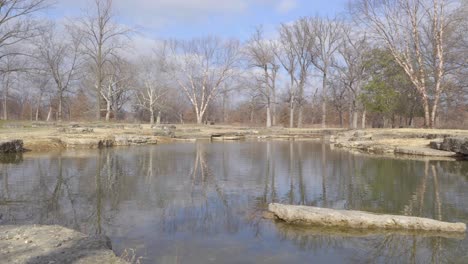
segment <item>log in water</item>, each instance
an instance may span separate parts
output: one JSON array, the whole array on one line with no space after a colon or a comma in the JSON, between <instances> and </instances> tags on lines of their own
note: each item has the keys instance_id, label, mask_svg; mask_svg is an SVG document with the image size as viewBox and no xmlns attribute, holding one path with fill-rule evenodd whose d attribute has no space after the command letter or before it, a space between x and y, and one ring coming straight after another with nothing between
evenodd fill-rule
<instances>
[{"instance_id":1,"label":"log in water","mask_svg":"<svg viewBox=\"0 0 468 264\"><path fill-rule=\"evenodd\" d=\"M269 205L268 209L280 219L288 223L312 225L330 227L337 227L361 229L406 230L436 231L443 232L466 232L466 223L449 223L426 218L393 215L375 214L361 211L345 210L338 210L306 206L302 206L286 205L273 203Z\"/></svg>"}]
</instances>

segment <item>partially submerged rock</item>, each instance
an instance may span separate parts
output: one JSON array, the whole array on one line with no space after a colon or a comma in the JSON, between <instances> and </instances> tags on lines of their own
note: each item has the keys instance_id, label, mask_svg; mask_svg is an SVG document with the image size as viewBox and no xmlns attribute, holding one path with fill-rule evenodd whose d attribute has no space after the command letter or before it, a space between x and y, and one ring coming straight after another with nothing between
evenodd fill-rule
<instances>
[{"instance_id":1,"label":"partially submerged rock","mask_svg":"<svg viewBox=\"0 0 468 264\"><path fill-rule=\"evenodd\" d=\"M431 219L407 216L387 215L381 215L359 211L347 210L337 210L306 206L298 206L278 204L273 203L269 205L268 210L272 212L280 219L289 223L329 227L338 227L360 229L406 230L436 231L443 232L466 232L466 224L462 223L451 223L439 221Z\"/></svg>"},{"instance_id":2,"label":"partially submerged rock","mask_svg":"<svg viewBox=\"0 0 468 264\"><path fill-rule=\"evenodd\" d=\"M440 150L449 151L455 152L462 155L468 155L468 137L446 137L440 145Z\"/></svg>"},{"instance_id":3,"label":"partially submerged rock","mask_svg":"<svg viewBox=\"0 0 468 264\"><path fill-rule=\"evenodd\" d=\"M24 147L23 146L23 141L21 140L10 140L6 141L0 141L0 154L19 153L21 153L25 151Z\"/></svg>"},{"instance_id":4,"label":"partially submerged rock","mask_svg":"<svg viewBox=\"0 0 468 264\"><path fill-rule=\"evenodd\" d=\"M57 263L91 264L98 263L109 263L122 264L127 263L122 259L118 258L112 250L110 240L104 236L89 237L79 232L59 226L37 226L0 226L0 263L19 263L30 264Z\"/></svg>"},{"instance_id":5,"label":"partially submerged rock","mask_svg":"<svg viewBox=\"0 0 468 264\"><path fill-rule=\"evenodd\" d=\"M406 147L399 147L395 148L395 153L398 154L412 155L419 156L441 157L454 157L458 156L458 154L454 152L438 150L433 148L425 147L413 147L410 146Z\"/></svg>"}]
</instances>

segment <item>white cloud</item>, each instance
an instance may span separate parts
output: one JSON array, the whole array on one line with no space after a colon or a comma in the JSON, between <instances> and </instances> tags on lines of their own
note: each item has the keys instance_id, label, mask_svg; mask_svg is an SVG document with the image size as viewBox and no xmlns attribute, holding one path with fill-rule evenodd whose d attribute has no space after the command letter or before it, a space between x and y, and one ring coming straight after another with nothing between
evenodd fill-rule
<instances>
[{"instance_id":1,"label":"white cloud","mask_svg":"<svg viewBox=\"0 0 468 264\"><path fill-rule=\"evenodd\" d=\"M280 13L285 13L297 7L297 0L114 0L115 9L120 17L127 23L150 29L156 29L175 24L185 24L197 23L201 21L205 21L214 16L233 17L240 14L244 14L252 8L257 7L267 8L271 7L276 11ZM58 9L64 14L76 13L77 10L83 9L87 6L91 7L93 0L87 0L82 1L73 0L58 0Z\"/></svg>"},{"instance_id":2,"label":"white cloud","mask_svg":"<svg viewBox=\"0 0 468 264\"><path fill-rule=\"evenodd\" d=\"M276 10L280 13L287 13L297 8L298 4L297 0L280 0L276 7Z\"/></svg>"}]
</instances>

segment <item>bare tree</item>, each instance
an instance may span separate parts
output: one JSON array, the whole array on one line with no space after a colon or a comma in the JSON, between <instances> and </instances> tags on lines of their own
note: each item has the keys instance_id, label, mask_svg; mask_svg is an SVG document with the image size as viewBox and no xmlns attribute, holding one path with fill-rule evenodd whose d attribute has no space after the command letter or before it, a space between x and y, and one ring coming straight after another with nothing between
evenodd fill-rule
<instances>
[{"instance_id":1,"label":"bare tree","mask_svg":"<svg viewBox=\"0 0 468 264\"><path fill-rule=\"evenodd\" d=\"M216 37L206 37L185 41L174 41L170 44L172 71L174 74L174 78L183 92L189 100L196 115L197 123L202 124L205 113L215 97L218 95L220 89L229 78L236 74L235 70L239 57L239 43L235 40L222 40Z\"/></svg>"},{"instance_id":2,"label":"bare tree","mask_svg":"<svg viewBox=\"0 0 468 264\"><path fill-rule=\"evenodd\" d=\"M58 99L57 120L62 122L63 112L63 102L65 94L69 92L72 87L73 83L79 79L80 69L82 62L79 49L81 40L79 35L72 35L70 31L66 32L60 32L53 23L50 27L43 31L37 43L37 58L41 64L45 73L54 81L57 99Z\"/></svg>"},{"instance_id":3,"label":"bare tree","mask_svg":"<svg viewBox=\"0 0 468 264\"><path fill-rule=\"evenodd\" d=\"M2 92L3 96L3 118L8 120L8 113L7 102L12 79L12 72L21 71L23 70L24 64L20 65L12 62L15 61L14 56L22 55L26 55L25 49L21 49L20 46L25 41L37 35L41 24L33 21L33 14L46 7L48 2L45 0L2 0L0 4L0 72L2 75L2 84L3 88Z\"/></svg>"},{"instance_id":4,"label":"bare tree","mask_svg":"<svg viewBox=\"0 0 468 264\"><path fill-rule=\"evenodd\" d=\"M261 70L261 76L258 82L259 86L259 90L264 97L266 102L266 112L267 116L266 121L266 127L270 127L275 124L276 92L276 80L279 69L279 65L277 64L274 49L272 43L264 39L262 28L257 28L248 43L245 51L249 61L250 66Z\"/></svg>"},{"instance_id":5,"label":"bare tree","mask_svg":"<svg viewBox=\"0 0 468 264\"><path fill-rule=\"evenodd\" d=\"M351 28L347 27L343 32L341 44L339 50L341 64L336 62L340 77L339 78L342 83L349 93L351 117L350 126L353 130L358 128L358 110L362 107L359 101L359 97L365 81L366 65L366 56L369 51L369 46L365 34L362 36L353 32ZM365 114L363 114L363 120L365 120ZM361 112L365 113L364 108ZM364 127L365 125L365 121L363 121Z\"/></svg>"},{"instance_id":6,"label":"bare tree","mask_svg":"<svg viewBox=\"0 0 468 264\"><path fill-rule=\"evenodd\" d=\"M291 24L292 25L282 24L279 30L280 36L280 47L274 49L277 57L286 71L287 71L290 78L289 91L290 96L289 100L290 116L290 127L294 127L294 109L297 102L298 109L298 127L302 127L303 123L303 108L305 100L304 97L304 89L309 77L313 59L313 55L311 51L315 43L315 39L310 36L307 19L301 19Z\"/></svg>"},{"instance_id":7,"label":"bare tree","mask_svg":"<svg viewBox=\"0 0 468 264\"><path fill-rule=\"evenodd\" d=\"M376 38L384 43L391 52L398 64L403 68L421 97L424 111L425 127L434 127L439 103L441 95L444 90L443 78L446 71L445 64L445 54L446 46L445 31L450 23L448 9L448 2L443 0L358 0L353 7L354 13L361 22L373 31Z\"/></svg>"},{"instance_id":8,"label":"bare tree","mask_svg":"<svg viewBox=\"0 0 468 264\"><path fill-rule=\"evenodd\" d=\"M130 30L122 27L114 21L113 4L113 0L94 0L94 5L93 12L87 12L84 18L80 18L75 28L82 37L82 48L84 53L89 59L95 80L94 89L96 93L96 116L97 120L101 119L102 104L101 91L104 85L106 76L105 69L108 64L111 64L112 59L118 54L116 53L125 46L121 38L128 36Z\"/></svg>"},{"instance_id":9,"label":"bare tree","mask_svg":"<svg viewBox=\"0 0 468 264\"><path fill-rule=\"evenodd\" d=\"M104 70L105 76L103 87L100 91L101 98L105 100L106 106L105 112L106 112L105 118L106 122L110 121L112 113L117 114L117 112L122 103L126 103L121 100L125 98L125 94L130 91L130 82L132 73L130 69L131 67L129 62L124 59L120 57L115 56L111 61L111 63L107 65Z\"/></svg>"},{"instance_id":10,"label":"bare tree","mask_svg":"<svg viewBox=\"0 0 468 264\"><path fill-rule=\"evenodd\" d=\"M39 117L43 99L50 91L50 82L51 84L50 76L43 74L40 72L34 72L29 74L29 82L31 83L31 87L35 90L35 95L33 96L36 100L35 104L36 104L34 119L35 121L39 121Z\"/></svg>"},{"instance_id":11,"label":"bare tree","mask_svg":"<svg viewBox=\"0 0 468 264\"><path fill-rule=\"evenodd\" d=\"M138 73L140 84L136 91L137 104L150 112L150 123L152 124L156 123L159 124L161 119L161 112L164 99L168 91L168 71L165 59L165 50L160 53L156 54L156 57L146 58L142 58L140 61L139 69Z\"/></svg>"},{"instance_id":12,"label":"bare tree","mask_svg":"<svg viewBox=\"0 0 468 264\"><path fill-rule=\"evenodd\" d=\"M37 12L45 8L47 5L48 0L2 0L0 3L0 60L4 59L5 57L25 54L25 53L13 47L17 47L19 43L38 35L40 27L40 24L33 20L32 15ZM5 69L0 70L5 72Z\"/></svg>"},{"instance_id":13,"label":"bare tree","mask_svg":"<svg viewBox=\"0 0 468 264\"><path fill-rule=\"evenodd\" d=\"M314 66L321 72L322 76L322 127L325 129L326 125L327 97L326 99L329 70L332 66L334 59L340 45L342 30L342 23L338 19L322 18L316 17L309 19L309 31L310 37L315 39L315 43L312 47L313 61Z\"/></svg>"}]
</instances>

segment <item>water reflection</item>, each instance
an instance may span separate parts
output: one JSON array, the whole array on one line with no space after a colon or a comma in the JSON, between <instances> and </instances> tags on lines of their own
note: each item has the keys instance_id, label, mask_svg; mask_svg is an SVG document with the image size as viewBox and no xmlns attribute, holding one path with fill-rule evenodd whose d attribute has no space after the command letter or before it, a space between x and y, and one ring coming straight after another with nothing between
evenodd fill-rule
<instances>
[{"instance_id":1,"label":"water reflection","mask_svg":"<svg viewBox=\"0 0 468 264\"><path fill-rule=\"evenodd\" d=\"M442 234L426 233L358 233L347 230L332 230L297 227L262 219L261 213L270 202L323 206L339 209L352 209L428 217L441 220L468 222L468 164L464 162L399 160L355 155L330 148L322 143L286 142L204 143L163 145L151 147L73 151L32 156L25 155L21 164L0 164L0 224L59 224L68 226L89 234L105 234L110 236L117 251L132 247L148 263L205 263L210 262L243 263L301 263L312 260L319 262L403 262L418 263L463 262L467 260L468 241L463 237L448 237Z\"/></svg>"}]
</instances>

